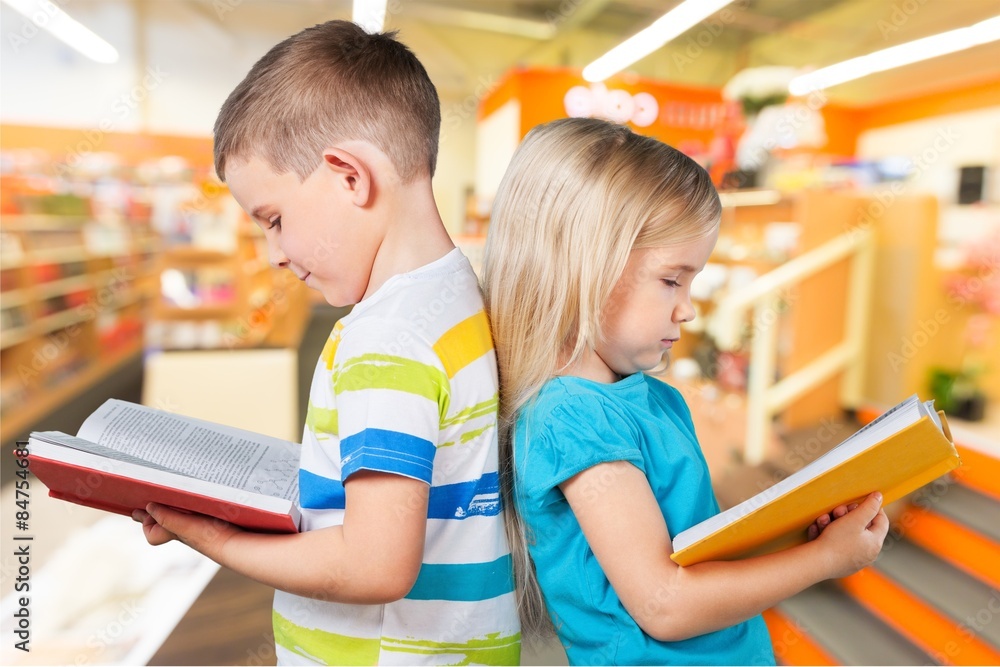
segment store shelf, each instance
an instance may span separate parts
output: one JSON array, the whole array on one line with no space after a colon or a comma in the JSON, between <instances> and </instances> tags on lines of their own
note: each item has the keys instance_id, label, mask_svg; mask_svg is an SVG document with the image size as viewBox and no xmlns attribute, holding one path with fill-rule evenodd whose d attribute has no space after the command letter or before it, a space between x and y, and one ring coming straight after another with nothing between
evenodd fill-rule
<instances>
[{"instance_id":1,"label":"store shelf","mask_svg":"<svg viewBox=\"0 0 1000 667\"><path fill-rule=\"evenodd\" d=\"M82 245L78 246L38 250L33 253L30 261L23 264L65 263L80 261L84 261L90 257L86 247Z\"/></svg>"},{"instance_id":2,"label":"store shelf","mask_svg":"<svg viewBox=\"0 0 1000 667\"><path fill-rule=\"evenodd\" d=\"M0 349L5 349L23 342L35 334L31 327L18 327L18 328L3 330L0 334Z\"/></svg>"},{"instance_id":3,"label":"store shelf","mask_svg":"<svg viewBox=\"0 0 1000 667\"><path fill-rule=\"evenodd\" d=\"M91 316L82 309L78 309L74 308L41 318L31 326L35 335L44 335L53 331L73 325L85 321Z\"/></svg>"},{"instance_id":4,"label":"store shelf","mask_svg":"<svg viewBox=\"0 0 1000 667\"><path fill-rule=\"evenodd\" d=\"M18 406L16 410L6 411L0 424L0 441L6 442L21 435L35 423L64 403L106 377L110 376L128 363L135 360L141 355L142 347L140 339L108 356L96 359L83 370L43 392L32 400Z\"/></svg>"},{"instance_id":5,"label":"store shelf","mask_svg":"<svg viewBox=\"0 0 1000 667\"><path fill-rule=\"evenodd\" d=\"M35 295L42 298L66 294L82 288L89 288L95 285L96 275L84 274L86 275L75 276L40 284L35 287Z\"/></svg>"},{"instance_id":6,"label":"store shelf","mask_svg":"<svg viewBox=\"0 0 1000 667\"><path fill-rule=\"evenodd\" d=\"M0 340L3 398L2 438L6 442L98 381L141 352L141 322L149 291L144 285L149 280L141 267L146 256L158 241L147 220L132 219L121 213L96 218L89 215L5 214L0 221L4 246L8 251L2 263L5 290L2 294L5 329ZM92 203L81 197L72 202L65 195L33 193L11 198L28 208L45 206L90 209Z\"/></svg>"},{"instance_id":7,"label":"store shelf","mask_svg":"<svg viewBox=\"0 0 1000 667\"><path fill-rule=\"evenodd\" d=\"M30 300L31 296L25 289L14 289L0 293L0 307L5 308L13 307L22 305Z\"/></svg>"},{"instance_id":8,"label":"store shelf","mask_svg":"<svg viewBox=\"0 0 1000 667\"><path fill-rule=\"evenodd\" d=\"M52 230L74 230L93 220L90 216L65 216L46 214L6 214L3 219L3 226L5 231L29 231Z\"/></svg>"}]
</instances>

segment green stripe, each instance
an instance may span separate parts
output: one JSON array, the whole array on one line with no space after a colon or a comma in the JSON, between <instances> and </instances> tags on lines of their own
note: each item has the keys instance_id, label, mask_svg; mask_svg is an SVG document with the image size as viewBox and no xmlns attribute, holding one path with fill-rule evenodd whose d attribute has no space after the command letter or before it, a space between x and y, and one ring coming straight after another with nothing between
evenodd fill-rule
<instances>
[{"instance_id":1,"label":"green stripe","mask_svg":"<svg viewBox=\"0 0 1000 667\"><path fill-rule=\"evenodd\" d=\"M501 637L499 633L492 633L481 639L472 639L464 643L441 643L429 641L384 638L382 646L383 650L425 655L460 654L465 656L462 661L450 664L465 665L474 664L497 665L520 665L520 633Z\"/></svg>"},{"instance_id":2,"label":"green stripe","mask_svg":"<svg viewBox=\"0 0 1000 667\"><path fill-rule=\"evenodd\" d=\"M376 389L387 389L406 392L421 396L437 403L439 407L440 420L444 418L450 401L450 385L447 375L438 368L408 358L385 354L369 353L348 360L333 371L333 387L336 394L350 391Z\"/></svg>"},{"instance_id":3,"label":"green stripe","mask_svg":"<svg viewBox=\"0 0 1000 667\"><path fill-rule=\"evenodd\" d=\"M492 398L465 409L453 416L441 422L442 428L463 423L475 418L489 414L496 411L498 404L498 394L494 394Z\"/></svg>"},{"instance_id":4,"label":"green stripe","mask_svg":"<svg viewBox=\"0 0 1000 667\"><path fill-rule=\"evenodd\" d=\"M362 638L342 635L313 628L306 628L298 625L281 616L276 610L272 614L275 643L291 652L328 665L377 665L381 646L379 638Z\"/></svg>"},{"instance_id":5,"label":"green stripe","mask_svg":"<svg viewBox=\"0 0 1000 667\"><path fill-rule=\"evenodd\" d=\"M482 428L467 432L461 434L459 441L461 444L465 444L472 440L473 440L483 433L494 427L493 422L483 427ZM452 446L457 443L454 441L448 441L438 446L443 447Z\"/></svg>"},{"instance_id":6,"label":"green stripe","mask_svg":"<svg viewBox=\"0 0 1000 667\"><path fill-rule=\"evenodd\" d=\"M330 409L318 407L310 402L308 407L306 419L306 425L315 433L326 433L334 435L338 435L338 414L336 409Z\"/></svg>"}]
</instances>

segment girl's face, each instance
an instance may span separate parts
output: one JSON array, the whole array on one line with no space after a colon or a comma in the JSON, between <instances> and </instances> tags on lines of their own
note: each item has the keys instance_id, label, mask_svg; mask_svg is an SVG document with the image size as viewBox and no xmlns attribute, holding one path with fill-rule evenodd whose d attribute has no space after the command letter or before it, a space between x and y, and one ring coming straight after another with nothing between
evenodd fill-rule
<instances>
[{"instance_id":1,"label":"girl's face","mask_svg":"<svg viewBox=\"0 0 1000 667\"><path fill-rule=\"evenodd\" d=\"M604 382L612 382L637 372L651 370L660 363L663 355L681 336L681 322L691 321L696 316L690 300L691 281L705 266L717 240L717 230L708 237L678 245L633 250L624 271L605 306L602 322L602 339L582 363L588 378Z\"/></svg>"}]
</instances>

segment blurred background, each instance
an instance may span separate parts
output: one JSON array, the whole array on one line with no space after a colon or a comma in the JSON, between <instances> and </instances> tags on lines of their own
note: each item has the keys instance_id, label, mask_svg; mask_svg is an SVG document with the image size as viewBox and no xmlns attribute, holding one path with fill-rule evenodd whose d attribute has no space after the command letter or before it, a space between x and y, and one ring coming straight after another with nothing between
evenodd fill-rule
<instances>
[{"instance_id":1,"label":"blurred background","mask_svg":"<svg viewBox=\"0 0 1000 667\"><path fill-rule=\"evenodd\" d=\"M394 30L424 63L442 98L441 146L434 188L442 217L457 243L478 267L497 185L519 140L538 123L569 116L600 116L671 143L706 167L720 191L724 208L718 248L692 289L699 315L686 329L662 377L685 393L723 506L737 504L828 450L884 409L915 393L946 411L963 467L892 507L893 531L877 564L848 579L817 586L766 613L777 656L783 664L999 664L1000 660L1000 129L1000 3L996 0L389 0L166 0L1 0L0 7L0 417L4 546L0 558L4 664L273 664L269 592L181 548L150 549L130 520L50 500L42 483L32 481L29 527L17 528L12 448L34 430L76 431L88 414L113 397L299 441L312 368L332 325L344 314L268 267L263 239L213 173L211 128L220 105L257 59L279 40L330 18L356 20L370 30ZM31 653L14 649L15 535L31 535ZM525 664L566 664L557 644L526 650Z\"/></svg>"}]
</instances>

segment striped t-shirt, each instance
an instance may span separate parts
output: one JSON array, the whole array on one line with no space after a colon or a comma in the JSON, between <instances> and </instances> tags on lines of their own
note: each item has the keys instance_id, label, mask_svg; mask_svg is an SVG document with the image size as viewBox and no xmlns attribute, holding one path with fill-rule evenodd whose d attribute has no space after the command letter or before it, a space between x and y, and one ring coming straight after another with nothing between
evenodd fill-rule
<instances>
[{"instance_id":1,"label":"striped t-shirt","mask_svg":"<svg viewBox=\"0 0 1000 667\"><path fill-rule=\"evenodd\" d=\"M389 472L425 481L430 485L428 517L422 565L415 585L404 599L383 605L356 605L319 601L277 591L272 611L278 664L519 664L520 632L513 591L512 570L499 493L496 430L498 391L495 353L476 277L467 259L457 250L411 273L394 276L335 325L314 373L304 436L300 475L301 530L313 530L343 523L345 500L343 481L359 469Z\"/></svg>"}]
</instances>

